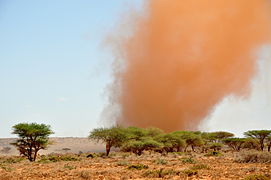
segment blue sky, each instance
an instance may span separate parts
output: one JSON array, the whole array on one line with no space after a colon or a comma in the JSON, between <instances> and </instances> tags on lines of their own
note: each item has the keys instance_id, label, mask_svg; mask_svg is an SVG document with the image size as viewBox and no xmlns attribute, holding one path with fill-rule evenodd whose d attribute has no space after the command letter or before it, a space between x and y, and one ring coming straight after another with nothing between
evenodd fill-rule
<instances>
[{"instance_id":1,"label":"blue sky","mask_svg":"<svg viewBox=\"0 0 271 180\"><path fill-rule=\"evenodd\" d=\"M115 30L115 27L123 14L126 11L131 7L141 9L141 0L81 0L75 1L69 0L45 1L27 0L23 1L17 0L0 0L0 105L0 137L10 137L11 128L14 124L22 122L34 122L50 124L55 132L55 136L87 136L91 129L102 125L99 121L101 112L106 103L105 87L111 81L110 74L110 64L113 60L113 57L108 50L103 47L104 38Z\"/></svg>"},{"instance_id":2,"label":"blue sky","mask_svg":"<svg viewBox=\"0 0 271 180\"><path fill-rule=\"evenodd\" d=\"M105 38L114 31L119 22L131 8L141 10L143 0L59 0L55 1L51 0L44 1L38 0L0 0L0 137L15 137L10 134L12 125L22 122L33 122L50 124L55 132L55 136L75 136L84 137L88 136L90 130L103 125L100 120L101 114L107 102L106 87L112 81L111 72L111 64L114 58L109 49L104 48L103 43ZM201 130L211 131L224 130L232 132L239 136L245 131L252 129L270 129L271 125L271 48L267 47L259 53L259 74L253 79L251 96L246 99L231 97L226 97L220 104L215 107L213 112L204 122L201 126Z\"/></svg>"}]
</instances>

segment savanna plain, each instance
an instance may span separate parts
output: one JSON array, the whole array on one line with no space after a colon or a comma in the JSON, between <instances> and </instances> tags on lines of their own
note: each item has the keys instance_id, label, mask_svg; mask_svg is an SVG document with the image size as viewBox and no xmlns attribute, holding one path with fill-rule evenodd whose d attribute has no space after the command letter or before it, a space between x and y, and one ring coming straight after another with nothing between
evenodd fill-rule
<instances>
[{"instance_id":1,"label":"savanna plain","mask_svg":"<svg viewBox=\"0 0 271 180\"><path fill-rule=\"evenodd\" d=\"M251 150L242 150L239 152L228 150L222 150L218 153L200 153L191 151L181 152L163 153L144 151L142 155L138 156L129 152L122 152L112 151L109 156L105 155L103 145L92 142L86 138L52 138L56 143L51 145L47 150L40 151L39 155L36 162L29 162L26 158L16 155L16 151L13 147L7 148L9 143L13 139L1 139L0 180L9 180L16 179L20 180L35 179L100 179L169 179L243 179L249 180L264 179L271 179L271 153Z\"/></svg>"}]
</instances>

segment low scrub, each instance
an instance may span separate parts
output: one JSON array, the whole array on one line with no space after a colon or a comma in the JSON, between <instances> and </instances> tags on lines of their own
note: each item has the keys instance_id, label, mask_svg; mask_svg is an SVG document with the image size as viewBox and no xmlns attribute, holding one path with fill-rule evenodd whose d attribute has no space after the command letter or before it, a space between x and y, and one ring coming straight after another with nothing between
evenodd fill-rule
<instances>
[{"instance_id":1,"label":"low scrub","mask_svg":"<svg viewBox=\"0 0 271 180\"><path fill-rule=\"evenodd\" d=\"M9 157L1 159L0 163L11 164L20 162L24 160L24 158L22 157Z\"/></svg>"},{"instance_id":2,"label":"low scrub","mask_svg":"<svg viewBox=\"0 0 271 180\"><path fill-rule=\"evenodd\" d=\"M168 162L164 159L158 159L154 161L156 164L161 165L166 165Z\"/></svg>"},{"instance_id":3,"label":"low scrub","mask_svg":"<svg viewBox=\"0 0 271 180\"><path fill-rule=\"evenodd\" d=\"M148 165L140 164L136 164L128 166L128 169L131 170L139 170L148 169L149 168Z\"/></svg>"},{"instance_id":4,"label":"low scrub","mask_svg":"<svg viewBox=\"0 0 271 180\"><path fill-rule=\"evenodd\" d=\"M191 157L187 158L185 158L179 159L183 162L182 163L194 164L197 162Z\"/></svg>"},{"instance_id":5,"label":"low scrub","mask_svg":"<svg viewBox=\"0 0 271 180\"><path fill-rule=\"evenodd\" d=\"M217 151L211 151L204 155L204 156L208 157L213 156L220 156L223 154L221 152Z\"/></svg>"},{"instance_id":6,"label":"low scrub","mask_svg":"<svg viewBox=\"0 0 271 180\"><path fill-rule=\"evenodd\" d=\"M166 176L173 176L180 175L180 173L182 172L171 169L166 169L160 168L162 169L155 170L151 170L144 172L142 176L144 177L151 178L164 178Z\"/></svg>"},{"instance_id":7,"label":"low scrub","mask_svg":"<svg viewBox=\"0 0 271 180\"><path fill-rule=\"evenodd\" d=\"M254 174L256 175L250 175L246 176L243 180L270 180L270 176L258 174Z\"/></svg>"},{"instance_id":8,"label":"low scrub","mask_svg":"<svg viewBox=\"0 0 271 180\"><path fill-rule=\"evenodd\" d=\"M209 169L209 166L205 164L198 164L193 166L189 169L193 170L196 170Z\"/></svg>"},{"instance_id":9,"label":"low scrub","mask_svg":"<svg viewBox=\"0 0 271 180\"><path fill-rule=\"evenodd\" d=\"M189 177L193 176L198 174L198 171L197 170L189 169L185 169L187 170L183 170L182 173Z\"/></svg>"},{"instance_id":10,"label":"low scrub","mask_svg":"<svg viewBox=\"0 0 271 180\"><path fill-rule=\"evenodd\" d=\"M80 161L80 160L77 156L69 155L49 155L47 156L43 155L39 161L40 162L52 162L67 161Z\"/></svg>"},{"instance_id":11,"label":"low scrub","mask_svg":"<svg viewBox=\"0 0 271 180\"><path fill-rule=\"evenodd\" d=\"M267 152L255 151L245 151L247 152L242 152L238 154L235 158L235 162L244 163L271 163L271 153Z\"/></svg>"}]
</instances>

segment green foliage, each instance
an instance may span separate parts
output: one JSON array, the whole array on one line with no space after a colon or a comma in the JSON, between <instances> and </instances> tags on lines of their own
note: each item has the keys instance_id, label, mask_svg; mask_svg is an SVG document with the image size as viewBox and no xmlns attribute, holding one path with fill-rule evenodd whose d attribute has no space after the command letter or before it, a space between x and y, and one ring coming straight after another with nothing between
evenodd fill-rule
<instances>
[{"instance_id":1,"label":"green foliage","mask_svg":"<svg viewBox=\"0 0 271 180\"><path fill-rule=\"evenodd\" d=\"M242 143L242 148L244 148L252 150L252 149L256 150L260 150L260 144L259 139L253 138L245 138L244 141L243 145Z\"/></svg>"},{"instance_id":2,"label":"green foliage","mask_svg":"<svg viewBox=\"0 0 271 180\"><path fill-rule=\"evenodd\" d=\"M216 131L218 132L213 132L211 133L215 139L220 140L221 140L232 137L235 135L229 132L221 131Z\"/></svg>"},{"instance_id":3,"label":"green foliage","mask_svg":"<svg viewBox=\"0 0 271 180\"><path fill-rule=\"evenodd\" d=\"M40 149L44 149L48 146L49 140L49 135L53 134L53 131L52 131L50 126L49 125L33 123L21 123L16 125L15 125L11 128L13 128L12 134L15 134L19 137L17 141L13 143L10 143L15 146L16 146L20 153L22 155L26 156L29 160L30 161L35 161L36 159L37 154Z\"/></svg>"},{"instance_id":4,"label":"green foliage","mask_svg":"<svg viewBox=\"0 0 271 180\"><path fill-rule=\"evenodd\" d=\"M156 161L155 159L155 163L159 165L166 165L168 162L164 159L157 159Z\"/></svg>"},{"instance_id":5,"label":"green foliage","mask_svg":"<svg viewBox=\"0 0 271 180\"><path fill-rule=\"evenodd\" d=\"M75 167L68 164L66 164L65 163L64 168L70 170L75 169Z\"/></svg>"},{"instance_id":6,"label":"green foliage","mask_svg":"<svg viewBox=\"0 0 271 180\"><path fill-rule=\"evenodd\" d=\"M11 164L20 162L24 160L25 159L21 157L17 157L15 156L13 157L1 158L0 163L7 164Z\"/></svg>"},{"instance_id":7,"label":"green foliage","mask_svg":"<svg viewBox=\"0 0 271 180\"><path fill-rule=\"evenodd\" d=\"M224 143L230 147L234 150L236 151L240 151L243 145L246 141L246 139L242 138L225 138L227 139L223 139L223 143Z\"/></svg>"},{"instance_id":8,"label":"green foliage","mask_svg":"<svg viewBox=\"0 0 271 180\"><path fill-rule=\"evenodd\" d=\"M270 180L270 177L265 175L260 174L256 174L254 175L250 175L246 176L243 180Z\"/></svg>"},{"instance_id":9,"label":"green foliage","mask_svg":"<svg viewBox=\"0 0 271 180\"><path fill-rule=\"evenodd\" d=\"M185 147L186 143L185 142L181 137L181 135L175 133L171 133L167 134L161 134L154 139L162 144L162 151L171 152L175 152L173 151L179 152L181 148Z\"/></svg>"},{"instance_id":10,"label":"green foliage","mask_svg":"<svg viewBox=\"0 0 271 180\"><path fill-rule=\"evenodd\" d=\"M198 171L197 170L189 169L185 169L187 170L183 170L182 173L183 173L187 176L190 177L198 174Z\"/></svg>"},{"instance_id":11,"label":"green foliage","mask_svg":"<svg viewBox=\"0 0 271 180\"><path fill-rule=\"evenodd\" d=\"M125 129L120 127L114 127L112 128L99 128L95 129L90 132L89 138L98 142L102 141L100 142L106 143L106 155L108 156L112 147L120 147L128 138L128 134L127 134Z\"/></svg>"},{"instance_id":12,"label":"green foliage","mask_svg":"<svg viewBox=\"0 0 271 180\"><path fill-rule=\"evenodd\" d=\"M261 150L263 151L264 149L264 141L267 137L271 135L271 130L251 130L244 133L244 134L246 137L255 138L259 140Z\"/></svg>"},{"instance_id":13,"label":"green foliage","mask_svg":"<svg viewBox=\"0 0 271 180\"><path fill-rule=\"evenodd\" d=\"M213 156L221 156L222 154L218 151L211 151L204 155L204 156L208 157Z\"/></svg>"},{"instance_id":14,"label":"green foliage","mask_svg":"<svg viewBox=\"0 0 271 180\"><path fill-rule=\"evenodd\" d=\"M139 170L148 169L149 168L148 165L140 164L136 164L128 166L128 169L131 170Z\"/></svg>"},{"instance_id":15,"label":"green foliage","mask_svg":"<svg viewBox=\"0 0 271 180\"><path fill-rule=\"evenodd\" d=\"M204 164L198 164L193 166L189 169L193 170L196 170L209 169L208 165Z\"/></svg>"},{"instance_id":16,"label":"green foliage","mask_svg":"<svg viewBox=\"0 0 271 180\"><path fill-rule=\"evenodd\" d=\"M152 128L148 128L146 129L147 133L147 136L154 137L164 133L163 130L159 129L160 128L150 127Z\"/></svg>"},{"instance_id":17,"label":"green foliage","mask_svg":"<svg viewBox=\"0 0 271 180\"><path fill-rule=\"evenodd\" d=\"M141 140L132 140L128 141L123 145L121 149L124 151L128 152L132 152L140 156L144 150L150 150L158 148L162 147L161 146L161 144L154 140L150 137L144 137L146 138L141 138Z\"/></svg>"},{"instance_id":18,"label":"green foliage","mask_svg":"<svg viewBox=\"0 0 271 180\"><path fill-rule=\"evenodd\" d=\"M80 160L77 156L69 155L56 154L53 154L49 155L46 156L46 155L41 156L41 160L40 158L39 162L44 163L52 162L67 161L80 161Z\"/></svg>"},{"instance_id":19,"label":"green foliage","mask_svg":"<svg viewBox=\"0 0 271 180\"><path fill-rule=\"evenodd\" d=\"M182 163L194 164L197 162L191 157L187 158L183 158L181 159Z\"/></svg>"},{"instance_id":20,"label":"green foliage","mask_svg":"<svg viewBox=\"0 0 271 180\"><path fill-rule=\"evenodd\" d=\"M213 150L213 151L217 151L221 150L221 149L223 146L223 144L219 143L211 143L209 146L209 148Z\"/></svg>"},{"instance_id":21,"label":"green foliage","mask_svg":"<svg viewBox=\"0 0 271 180\"><path fill-rule=\"evenodd\" d=\"M203 140L201 136L198 132L186 131L175 131L177 132L173 132L173 134L176 134L180 136L180 138L184 140L186 144L186 148L185 149L189 146L191 146L192 150L195 151L195 149L194 148L198 146L202 146L204 144Z\"/></svg>"},{"instance_id":22,"label":"green foliage","mask_svg":"<svg viewBox=\"0 0 271 180\"><path fill-rule=\"evenodd\" d=\"M162 169L155 170L151 170L144 172L142 176L144 177L151 178L164 178L166 176L172 176L179 175L180 173L180 171L177 171L173 169L166 169L160 168Z\"/></svg>"}]
</instances>

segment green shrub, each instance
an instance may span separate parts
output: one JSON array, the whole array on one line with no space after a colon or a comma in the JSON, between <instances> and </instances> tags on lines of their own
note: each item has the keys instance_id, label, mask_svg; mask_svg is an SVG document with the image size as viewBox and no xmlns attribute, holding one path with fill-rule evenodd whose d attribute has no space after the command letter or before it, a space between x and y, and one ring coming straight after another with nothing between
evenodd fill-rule
<instances>
[{"instance_id":1,"label":"green shrub","mask_svg":"<svg viewBox=\"0 0 271 180\"><path fill-rule=\"evenodd\" d=\"M193 176L198 174L198 171L197 170L187 169L185 170L183 170L182 173L189 177Z\"/></svg>"},{"instance_id":2,"label":"green shrub","mask_svg":"<svg viewBox=\"0 0 271 180\"><path fill-rule=\"evenodd\" d=\"M237 157L235 157L235 162L244 163L271 163L271 153L267 152L255 151L245 151L247 152L243 152L239 153Z\"/></svg>"},{"instance_id":3,"label":"green shrub","mask_svg":"<svg viewBox=\"0 0 271 180\"><path fill-rule=\"evenodd\" d=\"M205 156L209 157L212 156L220 156L223 154L218 151L211 151L204 155Z\"/></svg>"},{"instance_id":4,"label":"green shrub","mask_svg":"<svg viewBox=\"0 0 271 180\"><path fill-rule=\"evenodd\" d=\"M172 169L164 169L162 168L158 170L151 170L144 172L142 176L144 177L153 178L164 178L166 176L170 176L179 175L180 173L180 171L176 171Z\"/></svg>"},{"instance_id":5,"label":"green shrub","mask_svg":"<svg viewBox=\"0 0 271 180\"><path fill-rule=\"evenodd\" d=\"M68 164L65 164L64 167L65 169L69 169L70 170L75 169L75 167Z\"/></svg>"},{"instance_id":6,"label":"green shrub","mask_svg":"<svg viewBox=\"0 0 271 180\"><path fill-rule=\"evenodd\" d=\"M243 180L270 180L270 177L269 176L256 174L254 175L250 175L246 176Z\"/></svg>"},{"instance_id":7,"label":"green shrub","mask_svg":"<svg viewBox=\"0 0 271 180\"><path fill-rule=\"evenodd\" d=\"M9 158L5 158L0 162L3 163L11 164L20 162L24 160L24 158L20 157L7 157Z\"/></svg>"},{"instance_id":8,"label":"green shrub","mask_svg":"<svg viewBox=\"0 0 271 180\"><path fill-rule=\"evenodd\" d=\"M183 158L181 159L182 163L196 164L195 163L197 162L191 157L187 158Z\"/></svg>"},{"instance_id":9,"label":"green shrub","mask_svg":"<svg viewBox=\"0 0 271 180\"><path fill-rule=\"evenodd\" d=\"M168 162L164 159L158 159L154 161L156 164L161 165L166 165Z\"/></svg>"},{"instance_id":10,"label":"green shrub","mask_svg":"<svg viewBox=\"0 0 271 180\"><path fill-rule=\"evenodd\" d=\"M130 170L139 170L148 169L149 168L148 165L140 164L134 164L136 165L131 165L127 168Z\"/></svg>"},{"instance_id":11,"label":"green shrub","mask_svg":"<svg viewBox=\"0 0 271 180\"><path fill-rule=\"evenodd\" d=\"M198 170L205 169L209 169L208 165L204 164L198 164L193 166L189 169L194 170Z\"/></svg>"},{"instance_id":12,"label":"green shrub","mask_svg":"<svg viewBox=\"0 0 271 180\"><path fill-rule=\"evenodd\" d=\"M13 171L11 170L15 170L15 169L8 166L6 166L0 165L0 169L1 168L6 171L9 172Z\"/></svg>"},{"instance_id":13,"label":"green shrub","mask_svg":"<svg viewBox=\"0 0 271 180\"><path fill-rule=\"evenodd\" d=\"M41 160L38 162L44 162L44 163L48 162L52 162L67 161L77 161L81 160L77 157L70 155L49 155L47 156L41 156Z\"/></svg>"}]
</instances>

